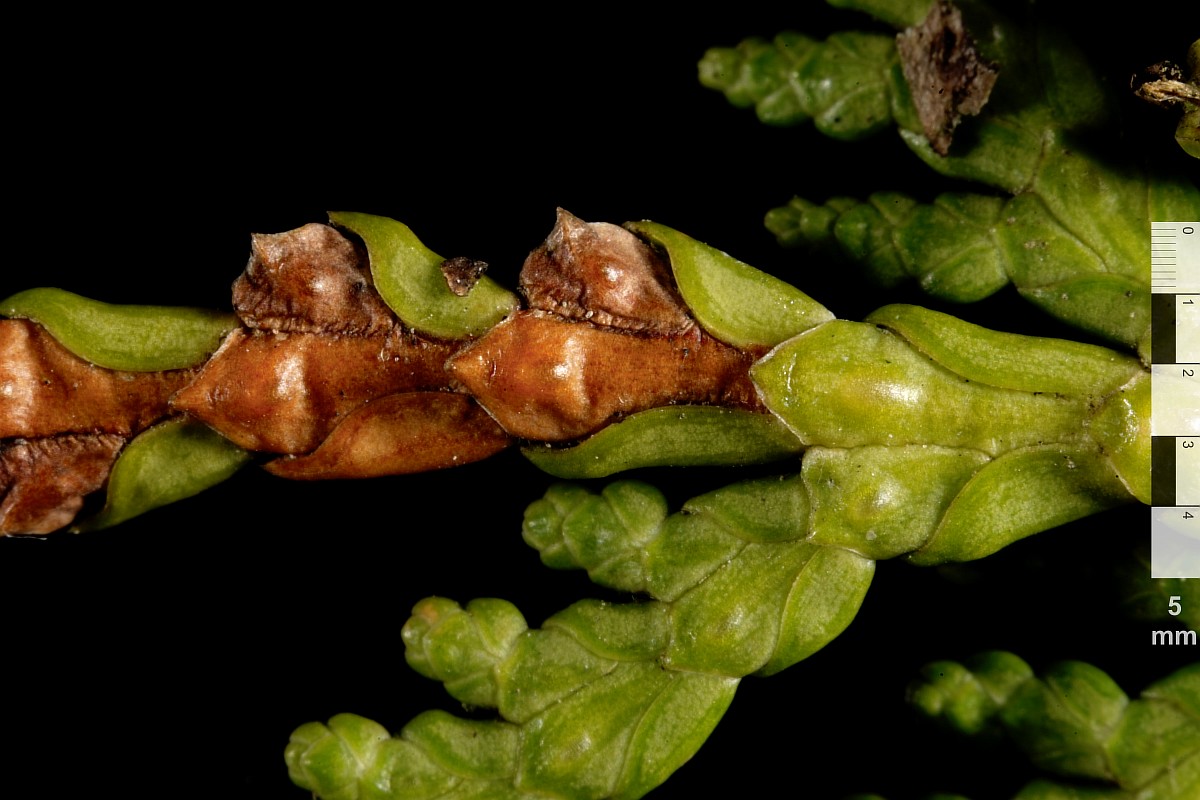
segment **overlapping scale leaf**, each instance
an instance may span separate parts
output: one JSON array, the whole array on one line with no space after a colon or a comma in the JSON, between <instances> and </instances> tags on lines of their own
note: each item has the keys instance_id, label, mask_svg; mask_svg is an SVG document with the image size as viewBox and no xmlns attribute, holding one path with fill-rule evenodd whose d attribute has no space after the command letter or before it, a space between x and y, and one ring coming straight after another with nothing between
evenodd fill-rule
<instances>
[{"instance_id":1,"label":"overlapping scale leaf","mask_svg":"<svg viewBox=\"0 0 1200 800\"><path fill-rule=\"evenodd\" d=\"M418 604L402 630L406 660L413 669L423 675L443 682L451 695L469 705L494 707L498 704L498 670L527 628L524 618L512 603L496 599L473 600L465 609L447 598L428 598Z\"/></svg>"},{"instance_id":2,"label":"overlapping scale leaf","mask_svg":"<svg viewBox=\"0 0 1200 800\"><path fill-rule=\"evenodd\" d=\"M562 701L578 693L580 689L602 679L620 667L620 662L594 653L567 631L552 628L533 631L516 642L510 659L503 665L499 676L501 684L498 699L498 709L505 719L523 724Z\"/></svg>"},{"instance_id":3,"label":"overlapping scale leaf","mask_svg":"<svg viewBox=\"0 0 1200 800\"><path fill-rule=\"evenodd\" d=\"M522 781L531 789L578 798L605 798L624 794L620 779L637 729L654 702L679 676L662 670L655 664L633 663L624 665L598 680L589 683L527 724L521 763Z\"/></svg>"},{"instance_id":4,"label":"overlapping scale leaf","mask_svg":"<svg viewBox=\"0 0 1200 800\"><path fill-rule=\"evenodd\" d=\"M354 212L332 212L329 217L333 223L347 228L360 236L366 244L375 287L388 305L405 324L416 330L438 338L453 339L481 335L518 307L517 297L489 278L481 277L466 295L460 296L452 292L440 267L444 259L426 247L406 225L392 219Z\"/></svg>"},{"instance_id":5,"label":"overlapping scale leaf","mask_svg":"<svg viewBox=\"0 0 1200 800\"><path fill-rule=\"evenodd\" d=\"M797 578L820 548L799 543L791 546L750 544L673 604L672 615L676 630L683 634L672 641L665 663L674 668L699 672L742 675L760 670L770 659L781 636L782 610Z\"/></svg>"},{"instance_id":6,"label":"overlapping scale leaf","mask_svg":"<svg viewBox=\"0 0 1200 800\"><path fill-rule=\"evenodd\" d=\"M538 550L546 566L562 569L585 568L593 580L603 585L634 592L643 591L647 588L642 550L658 534L667 515L666 499L655 488L639 482L623 481L607 485L598 496L576 485L562 484L551 487L542 499L534 502L526 509L523 530L526 542Z\"/></svg>"},{"instance_id":7,"label":"overlapping scale leaf","mask_svg":"<svg viewBox=\"0 0 1200 800\"><path fill-rule=\"evenodd\" d=\"M806 444L836 447L927 445L970 448L992 455L1044 442L1077 440L1084 434L1080 422L1087 417L1088 398L1001 388L979 383L931 362L900 337L872 324L835 321L790 340L752 367L752 376L767 406Z\"/></svg>"},{"instance_id":8,"label":"overlapping scale leaf","mask_svg":"<svg viewBox=\"0 0 1200 800\"><path fill-rule=\"evenodd\" d=\"M1115 797L1189 798L1200 780L1200 665L1190 665L1146 689L1138 699L1132 701L1108 675L1093 665L1076 661L1054 664L1037 678L1027 663L1010 653L986 653L963 664L939 661L925 667L908 695L917 709L967 734L1006 733L1039 767L1060 775L1117 783L1121 790L1096 790ZM1034 786L1018 797L1058 797L1059 788Z\"/></svg>"},{"instance_id":9,"label":"overlapping scale leaf","mask_svg":"<svg viewBox=\"0 0 1200 800\"><path fill-rule=\"evenodd\" d=\"M1005 726L1037 765L1059 773L1107 779L1113 779L1104 747L1125 711L1129 700L1117 684L1101 670L1081 662L1066 662L1054 666L1037 681L1026 684L1009 699L1001 713Z\"/></svg>"},{"instance_id":10,"label":"overlapping scale leaf","mask_svg":"<svg viewBox=\"0 0 1200 800\"><path fill-rule=\"evenodd\" d=\"M951 661L938 661L926 665L908 692L909 702L927 716L940 719L955 729L973 735L995 728L999 723L997 715L1005 702L1018 687L1034 677L1033 669L1020 658L1010 653L995 651L975 656L964 664Z\"/></svg>"},{"instance_id":11,"label":"overlapping scale leaf","mask_svg":"<svg viewBox=\"0 0 1200 800\"><path fill-rule=\"evenodd\" d=\"M811 120L820 131L836 139L857 140L886 128L897 114L911 114L892 36L854 32L834 34L821 43L801 34L786 32L769 42L753 37L732 48L712 48L698 64L701 84L724 93L731 103L740 107L754 106L761 121L773 125L795 125Z\"/></svg>"},{"instance_id":12,"label":"overlapping scale leaf","mask_svg":"<svg viewBox=\"0 0 1200 800\"><path fill-rule=\"evenodd\" d=\"M326 723L308 723L294 731L284 756L293 782L327 800L414 800L488 798L495 800L532 800L532 796L517 790L513 785L519 746L519 728L508 723L464 720L435 710L416 717L394 738L379 724L353 714L339 714Z\"/></svg>"},{"instance_id":13,"label":"overlapping scale leaf","mask_svg":"<svg viewBox=\"0 0 1200 800\"><path fill-rule=\"evenodd\" d=\"M678 288L691 313L704 329L720 340L739 348L770 347L811 328L833 319L832 313L794 286L742 262L719 250L659 223L643 221L628 223L628 228L663 248L667 253Z\"/></svg>"},{"instance_id":14,"label":"overlapping scale leaf","mask_svg":"<svg viewBox=\"0 0 1200 800\"><path fill-rule=\"evenodd\" d=\"M668 607L658 603L619 605L585 600L550 618L541 629L519 633L495 668L497 706L505 722L484 723L466 722L440 715L431 722L425 714L410 723L399 737L379 746L396 760L378 768L373 758L360 758L359 780L367 784L377 775L411 775L445 791L483 779L496 796L641 797L687 760L707 737L731 700L740 676L698 675L663 669L660 662L672 637ZM429 653L441 646L456 651L459 664L487 658L469 651L482 649L478 637L455 635L445 623L434 627L421 622L406 627L406 645L419 651L413 662L430 663ZM339 747L338 758L300 758L289 751L289 764L304 762L312 776L301 775L301 786L346 784L346 747ZM430 600L438 616L452 620L486 615L499 601L474 601L464 610L446 600ZM308 725L297 731L295 750L311 751L312 729ZM379 797L409 797L398 788ZM417 617L434 614L418 605ZM411 743L421 752L400 752ZM450 643L429 641L449 635ZM467 737L474 726L488 726Z\"/></svg>"},{"instance_id":15,"label":"overlapping scale leaf","mask_svg":"<svg viewBox=\"0 0 1200 800\"><path fill-rule=\"evenodd\" d=\"M799 454L804 447L787 428L773 415L716 406L663 406L632 414L598 431L576 445L564 447L536 444L522 448L522 454L541 470L559 478L579 479L600 478L631 469L660 466L680 467L710 465L743 466L776 461Z\"/></svg>"},{"instance_id":16,"label":"overlapping scale leaf","mask_svg":"<svg viewBox=\"0 0 1200 800\"><path fill-rule=\"evenodd\" d=\"M865 321L883 326L898 333L918 351L966 379L995 387L1035 392L1102 397L1110 394L1144 372L1136 359L1107 348L1064 340L1020 335L990 330L945 314L916 306L895 304L884 307L867 316Z\"/></svg>"},{"instance_id":17,"label":"overlapping scale leaf","mask_svg":"<svg viewBox=\"0 0 1200 800\"><path fill-rule=\"evenodd\" d=\"M156 425L136 436L117 458L108 481L105 504L99 514L76 525L76 530L94 530L113 526L153 509L193 496L229 478L249 461L249 453L200 423L186 418L173 418Z\"/></svg>"},{"instance_id":18,"label":"overlapping scale leaf","mask_svg":"<svg viewBox=\"0 0 1200 800\"><path fill-rule=\"evenodd\" d=\"M984 454L974 450L923 445L899 447L813 448L806 453L802 473L813 508L811 541L824 546L843 547L873 559L892 558L922 548L956 496L988 459Z\"/></svg>"},{"instance_id":19,"label":"overlapping scale leaf","mask_svg":"<svg viewBox=\"0 0 1200 800\"><path fill-rule=\"evenodd\" d=\"M810 498L803 488L800 476L793 474L738 482L688 500L681 509L685 516L705 515L728 531L737 531L737 536L745 541L765 543L799 540L806 538L809 525Z\"/></svg>"},{"instance_id":20,"label":"overlapping scale leaf","mask_svg":"<svg viewBox=\"0 0 1200 800\"><path fill-rule=\"evenodd\" d=\"M1137 787L1147 785L1160 776L1187 772L1188 768L1182 765L1200 759L1200 664L1192 664L1147 687L1139 699L1128 706L1109 748L1112 764L1122 786ZM1196 764L1191 767L1193 776L1197 775Z\"/></svg>"},{"instance_id":21,"label":"overlapping scale leaf","mask_svg":"<svg viewBox=\"0 0 1200 800\"><path fill-rule=\"evenodd\" d=\"M200 364L217 349L225 335L239 324L232 313L192 308L109 304L55 288L40 288L23 291L0 301L0 316L32 319L46 328L57 341L73 353L95 365L111 369L145 372L188 368Z\"/></svg>"},{"instance_id":22,"label":"overlapping scale leaf","mask_svg":"<svg viewBox=\"0 0 1200 800\"><path fill-rule=\"evenodd\" d=\"M847 198L836 198L821 206L799 197L767 213L766 225L784 247L818 248L827 252L836 247L839 255L866 267L877 282L889 287L911 276L930 294L960 302L973 302L987 297L1008 283L1008 266L995 238L996 226L1003 212L1002 199L970 194L945 194L931 204L922 204L897 192L879 192L860 203Z\"/></svg>"},{"instance_id":23,"label":"overlapping scale leaf","mask_svg":"<svg viewBox=\"0 0 1200 800\"><path fill-rule=\"evenodd\" d=\"M328 724L314 722L302 725L292 733L284 756L292 782L328 800L357 800L362 796L360 781L363 765L372 765L382 745L389 740L389 732L376 722L351 714L339 714L329 720Z\"/></svg>"},{"instance_id":24,"label":"overlapping scale leaf","mask_svg":"<svg viewBox=\"0 0 1200 800\"><path fill-rule=\"evenodd\" d=\"M854 616L871 579L872 562L846 551L809 545L810 495L800 477L752 480L732 485L688 501L682 512L663 518L661 498L651 487L630 482L615 483L598 496L571 489L553 489L544 500L532 505L526 519L526 539L536 546L556 550L561 535L574 553L594 553L603 547L638 563L639 579L620 588L643 591L664 602L675 634L662 654L664 663L676 669L737 676L761 670L776 671L818 650L846 626ZM572 566L588 566L589 560L574 558Z\"/></svg>"},{"instance_id":25,"label":"overlapping scale leaf","mask_svg":"<svg viewBox=\"0 0 1200 800\"><path fill-rule=\"evenodd\" d=\"M908 557L912 562L924 565L983 558L1018 540L1129 501L1131 496L1106 459L1093 447L1037 446L1016 450L993 460L976 473L954 500L926 543Z\"/></svg>"}]
</instances>

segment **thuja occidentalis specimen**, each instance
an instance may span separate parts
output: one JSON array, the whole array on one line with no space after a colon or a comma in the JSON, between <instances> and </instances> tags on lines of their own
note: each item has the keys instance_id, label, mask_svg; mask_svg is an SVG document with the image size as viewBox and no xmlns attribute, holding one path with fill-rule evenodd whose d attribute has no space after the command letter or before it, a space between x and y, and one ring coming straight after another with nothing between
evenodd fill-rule
<instances>
[{"instance_id":1,"label":"thuja occidentalis specimen","mask_svg":"<svg viewBox=\"0 0 1200 800\"><path fill-rule=\"evenodd\" d=\"M484 277L462 296L447 282L444 263L399 222L360 214L332 214L352 238L315 223L285 234L256 236L247 272L234 284L234 316L176 309L105 306L55 290L28 290L4 301L4 451L3 531L40 534L61 527L111 472L105 508L82 526L109 525L164 501L195 493L254 457L275 475L302 479L367 477L445 468L485 458L516 442L536 464L561 477L598 477L638 466L755 463L793 456L813 447L880 448L888 460L905 448L947 448L959 484L1067 464L1085 503L1056 505L1055 521L1123 499L1147 497L1147 373L1137 359L1095 346L991 332L914 306L884 308L864 323L842 322L797 289L662 225L589 223L561 211L555 229L525 263L520 286L523 303ZM1008 536L1024 535L1043 522L1036 515ZM181 352L164 362L163 342ZM170 490L146 488L168 479Z\"/></svg>"}]
</instances>

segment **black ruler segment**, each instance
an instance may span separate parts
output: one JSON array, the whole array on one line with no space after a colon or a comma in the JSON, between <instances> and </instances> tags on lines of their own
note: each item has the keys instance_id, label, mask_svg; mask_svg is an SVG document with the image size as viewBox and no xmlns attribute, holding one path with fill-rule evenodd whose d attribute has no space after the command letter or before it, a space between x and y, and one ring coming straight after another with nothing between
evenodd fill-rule
<instances>
[{"instance_id":1,"label":"black ruler segment","mask_svg":"<svg viewBox=\"0 0 1200 800\"><path fill-rule=\"evenodd\" d=\"M1151 454L1151 504L1155 507L1176 507L1176 468L1177 438L1172 436L1153 436L1151 442L1152 447Z\"/></svg>"},{"instance_id":2,"label":"black ruler segment","mask_svg":"<svg viewBox=\"0 0 1200 800\"><path fill-rule=\"evenodd\" d=\"M1175 294L1157 293L1151 295L1151 321L1151 360L1153 364L1176 364L1177 341L1176 330L1176 313L1177 303Z\"/></svg>"}]
</instances>

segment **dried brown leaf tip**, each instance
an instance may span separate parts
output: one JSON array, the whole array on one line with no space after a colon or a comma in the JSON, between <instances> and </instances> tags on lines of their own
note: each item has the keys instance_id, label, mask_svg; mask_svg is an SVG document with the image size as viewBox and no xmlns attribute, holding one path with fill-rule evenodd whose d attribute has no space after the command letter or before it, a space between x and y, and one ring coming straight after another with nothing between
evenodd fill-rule
<instances>
[{"instance_id":1,"label":"dried brown leaf tip","mask_svg":"<svg viewBox=\"0 0 1200 800\"><path fill-rule=\"evenodd\" d=\"M85 496L101 488L106 481L117 456L126 441L125 437L111 434L67 434L33 440L19 439L0 447L0 534L43 534L52 532L71 523L83 505Z\"/></svg>"},{"instance_id":2,"label":"dried brown leaf tip","mask_svg":"<svg viewBox=\"0 0 1200 800\"><path fill-rule=\"evenodd\" d=\"M444 260L440 266L441 270L449 288L456 296L463 297L467 296L489 266L486 262L460 256Z\"/></svg>"},{"instance_id":3,"label":"dried brown leaf tip","mask_svg":"<svg viewBox=\"0 0 1200 800\"><path fill-rule=\"evenodd\" d=\"M1131 84L1137 97L1160 107L1177 109L1183 112L1178 122L1175 137L1180 146L1193 157L1200 158L1200 40L1196 40L1189 49L1188 60L1189 75L1185 76L1184 71L1178 66L1170 62L1162 62L1146 68L1141 75L1135 76Z\"/></svg>"},{"instance_id":4,"label":"dried brown leaf tip","mask_svg":"<svg viewBox=\"0 0 1200 800\"><path fill-rule=\"evenodd\" d=\"M128 437L112 434L64 434L59 436L11 440L0 444L0 536L23 534L43 534L55 531L69 524L83 507L85 496L103 487L119 453L128 441Z\"/></svg>"},{"instance_id":5,"label":"dried brown leaf tip","mask_svg":"<svg viewBox=\"0 0 1200 800\"><path fill-rule=\"evenodd\" d=\"M1169 61L1159 62L1144 69L1140 75L1135 75L1131 82L1137 97L1155 104L1166 107L1180 105L1193 108L1200 107L1200 39L1192 44L1188 54L1188 75L1185 75L1183 68Z\"/></svg>"},{"instance_id":6,"label":"dried brown leaf tip","mask_svg":"<svg viewBox=\"0 0 1200 800\"><path fill-rule=\"evenodd\" d=\"M669 268L655 252L626 229L607 223L588 223L559 208L555 226L541 247L533 251L524 264L519 283L531 309L547 311L570 319L585 320L611 328L659 333L681 333L690 330L695 324L674 287Z\"/></svg>"},{"instance_id":7,"label":"dried brown leaf tip","mask_svg":"<svg viewBox=\"0 0 1200 800\"><path fill-rule=\"evenodd\" d=\"M1141 76L1135 76L1132 82L1135 87L1135 94L1139 97L1155 104L1172 104L1197 98L1197 91L1185 83L1182 68L1170 62L1160 62L1146 68Z\"/></svg>"},{"instance_id":8,"label":"dried brown leaf tip","mask_svg":"<svg viewBox=\"0 0 1200 800\"><path fill-rule=\"evenodd\" d=\"M948 153L955 129L963 116L977 115L986 104L998 75L996 66L981 57L971 36L964 26L961 12L949 2L936 2L923 22L898 34L897 45L903 71L926 136L933 150L942 156Z\"/></svg>"},{"instance_id":9,"label":"dried brown leaf tip","mask_svg":"<svg viewBox=\"0 0 1200 800\"><path fill-rule=\"evenodd\" d=\"M281 234L253 234L251 257L244 272L233 284L233 307L247 327L285 332L313 332L360 335L384 334L397 324L395 317L374 288L363 257L351 242L329 226L314 223Z\"/></svg>"}]
</instances>

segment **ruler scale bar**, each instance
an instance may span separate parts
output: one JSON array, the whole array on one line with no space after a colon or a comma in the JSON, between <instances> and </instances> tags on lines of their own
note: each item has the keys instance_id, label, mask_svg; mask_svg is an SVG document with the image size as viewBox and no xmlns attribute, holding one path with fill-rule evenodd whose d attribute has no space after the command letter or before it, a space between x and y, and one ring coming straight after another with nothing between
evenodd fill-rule
<instances>
[{"instance_id":1,"label":"ruler scale bar","mask_svg":"<svg viewBox=\"0 0 1200 800\"><path fill-rule=\"evenodd\" d=\"M1152 401L1151 428L1151 542L1151 576L1157 578L1200 578L1200 222L1151 222L1151 361Z\"/></svg>"}]
</instances>

